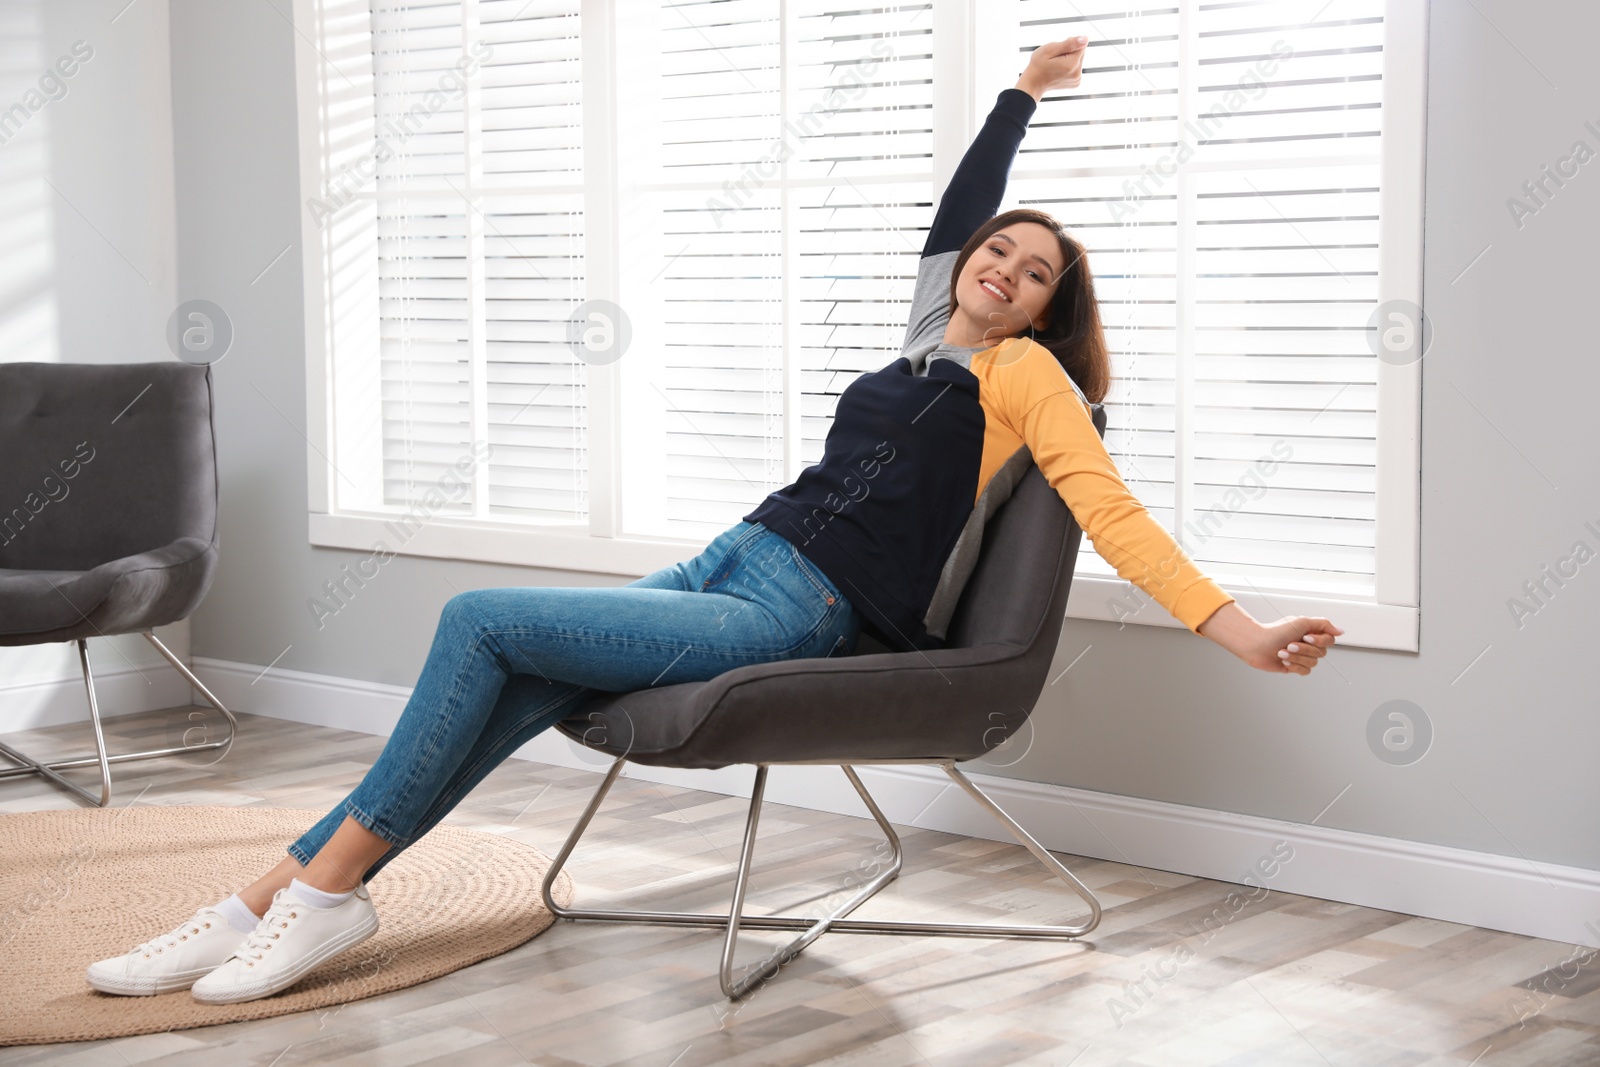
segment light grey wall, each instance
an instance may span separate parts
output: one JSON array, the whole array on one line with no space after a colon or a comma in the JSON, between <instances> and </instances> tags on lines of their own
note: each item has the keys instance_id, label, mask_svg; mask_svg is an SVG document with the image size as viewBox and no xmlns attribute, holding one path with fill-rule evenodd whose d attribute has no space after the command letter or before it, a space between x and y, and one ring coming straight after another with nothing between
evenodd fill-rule
<instances>
[{"instance_id":1,"label":"light grey wall","mask_svg":"<svg viewBox=\"0 0 1600 1067\"><path fill-rule=\"evenodd\" d=\"M1519 231L1505 200L1581 137L1600 150L1584 119L1600 120L1600 74L1580 48L1600 31L1600 11L1577 0L1434 5L1431 22L1425 298L1437 335L1424 367L1421 653L1340 649L1309 678L1256 673L1187 631L1068 620L1052 676L1093 646L1042 698L1034 735L992 757L993 770L1034 780L1297 821L1553 862L1600 869L1596 775L1600 561L1588 564L1518 630L1506 602L1580 539L1599 550L1600 483L1593 471L1593 399L1600 391L1592 315L1598 283L1592 240L1600 225L1600 162L1591 163ZM619 578L398 557L319 633L304 601L357 554L306 545L305 410L293 61L300 42L273 5L171 2L182 290L203 289L233 315L240 340L218 368L224 475L223 573L195 621L196 655L295 669L407 686L415 682L441 605L456 588L509 584L621 584ZM1384 764L1369 750L1365 727L1376 707L1396 698L1417 703L1437 733L1427 756L1408 767ZM296 246L259 281L251 281L287 243Z\"/></svg>"},{"instance_id":2,"label":"light grey wall","mask_svg":"<svg viewBox=\"0 0 1600 1067\"><path fill-rule=\"evenodd\" d=\"M173 359L164 342L165 323L174 306L177 273L168 12L166 0L144 0L118 15L124 3L105 0L13 0L0 6L0 112L21 103L29 112L6 123L0 151L0 195L5 217L0 229L0 361L115 363ZM69 644L0 649L0 687L13 690L6 702L8 729L35 724L27 715L35 697L16 688L80 675L76 652ZM90 640L90 657L100 672L169 669L141 637L134 635ZM185 655L187 626L180 624L159 632L179 655ZM65 56L69 77L54 67Z\"/></svg>"}]
</instances>

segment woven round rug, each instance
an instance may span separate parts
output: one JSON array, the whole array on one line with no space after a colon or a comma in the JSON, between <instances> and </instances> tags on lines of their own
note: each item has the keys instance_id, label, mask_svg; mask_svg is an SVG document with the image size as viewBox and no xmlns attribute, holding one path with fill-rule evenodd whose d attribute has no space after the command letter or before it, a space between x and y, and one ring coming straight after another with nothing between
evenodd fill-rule
<instances>
[{"instance_id":1,"label":"woven round rug","mask_svg":"<svg viewBox=\"0 0 1600 1067\"><path fill-rule=\"evenodd\" d=\"M269 998L233 1005L202 1005L185 990L157 996L129 997L101 993L88 986L84 971L94 961L126 953L243 887L284 858L286 846L326 814L320 810L231 807L146 806L0 814L0 947L7 965L0 973L0 1046L104 1039L281 1015L345 1003L425 982L522 945L554 922L538 890L551 861L537 849L491 833L439 825L389 863L368 885L381 925L369 940L327 961L292 987ZM563 871L554 894L563 905L572 897L572 883Z\"/></svg>"}]
</instances>

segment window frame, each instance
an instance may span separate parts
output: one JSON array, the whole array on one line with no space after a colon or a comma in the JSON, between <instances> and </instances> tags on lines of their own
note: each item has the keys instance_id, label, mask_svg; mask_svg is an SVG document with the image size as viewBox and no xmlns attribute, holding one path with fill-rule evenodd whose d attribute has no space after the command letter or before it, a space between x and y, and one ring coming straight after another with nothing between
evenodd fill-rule
<instances>
[{"instance_id":1,"label":"window frame","mask_svg":"<svg viewBox=\"0 0 1600 1067\"><path fill-rule=\"evenodd\" d=\"M377 542L400 554L636 578L694 555L704 543L690 539L620 534L622 364L589 364L588 375L589 524L585 527L539 526L434 514L397 544L392 523L403 512L340 507L334 482L339 435L335 426L329 302L329 229L320 228L305 204L324 187L326 116L339 92L324 58L325 24L366 0L294 0L296 33L310 46L296 49L296 67L305 338L308 537L313 546L371 551ZM1345 630L1344 645L1417 652L1419 627L1421 360L1402 365L1377 360L1376 594L1371 600L1256 591L1222 583L1249 613L1263 620L1299 614L1331 617ZM1385 0L1385 50L1379 301L1403 299L1421 307L1426 107L1426 0ZM622 302L618 212L617 4L606 0L581 0L587 298ZM934 4L934 48L940 76L934 87L933 192L936 203L1003 80L977 77L989 68L977 0ZM1067 617L1182 628L1140 589L1117 577L1081 574L1075 578L1066 610Z\"/></svg>"}]
</instances>

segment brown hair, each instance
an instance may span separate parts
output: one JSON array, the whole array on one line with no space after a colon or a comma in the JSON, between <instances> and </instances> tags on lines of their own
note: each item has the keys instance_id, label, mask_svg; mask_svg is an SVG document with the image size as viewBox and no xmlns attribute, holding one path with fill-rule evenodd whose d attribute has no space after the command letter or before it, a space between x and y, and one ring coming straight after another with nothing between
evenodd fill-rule
<instances>
[{"instance_id":1,"label":"brown hair","mask_svg":"<svg viewBox=\"0 0 1600 1067\"><path fill-rule=\"evenodd\" d=\"M981 225L963 247L952 269L949 310L956 308L956 282L971 255L998 230L1022 221L1042 225L1056 236L1067 264L1049 304L1047 327L1032 333L1033 339L1050 351L1091 403L1100 403L1109 391L1111 379L1110 364L1091 273L1083 245L1067 234L1061 223L1044 211L1022 208L1000 213Z\"/></svg>"}]
</instances>

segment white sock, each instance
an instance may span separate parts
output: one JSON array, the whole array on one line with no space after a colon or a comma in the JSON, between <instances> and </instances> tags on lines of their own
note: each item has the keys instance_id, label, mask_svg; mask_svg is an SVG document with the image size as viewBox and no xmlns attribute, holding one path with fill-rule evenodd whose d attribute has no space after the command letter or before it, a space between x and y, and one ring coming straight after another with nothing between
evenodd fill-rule
<instances>
[{"instance_id":1,"label":"white sock","mask_svg":"<svg viewBox=\"0 0 1600 1067\"><path fill-rule=\"evenodd\" d=\"M231 927L242 934L250 934L259 923L259 919L242 900L237 893L214 905L214 909L224 917Z\"/></svg>"},{"instance_id":2,"label":"white sock","mask_svg":"<svg viewBox=\"0 0 1600 1067\"><path fill-rule=\"evenodd\" d=\"M288 895L314 908L321 909L328 909L336 907L352 896L354 890L338 893L331 893L308 886L297 878L290 882Z\"/></svg>"}]
</instances>

